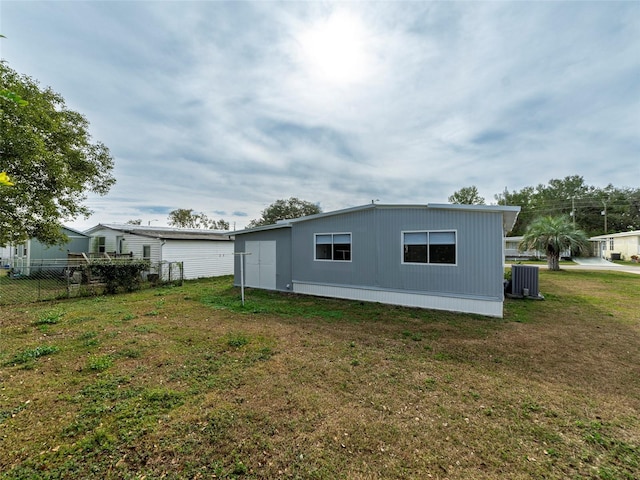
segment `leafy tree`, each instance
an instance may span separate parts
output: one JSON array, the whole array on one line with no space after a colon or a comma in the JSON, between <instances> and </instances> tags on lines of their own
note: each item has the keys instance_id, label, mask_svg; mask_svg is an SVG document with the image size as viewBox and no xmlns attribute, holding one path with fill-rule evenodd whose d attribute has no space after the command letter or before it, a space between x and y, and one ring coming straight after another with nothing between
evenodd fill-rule
<instances>
[{"instance_id":1,"label":"leafy tree","mask_svg":"<svg viewBox=\"0 0 640 480\"><path fill-rule=\"evenodd\" d=\"M79 113L67 108L63 98L50 88L41 89L35 80L14 71L4 62L0 62L0 163L0 171L7 175L15 186L0 189L0 244L17 243L29 238L36 238L46 244L52 245L66 240L61 228L61 221L89 215L91 210L83 204L87 197L87 191L105 195L116 180L111 175L113 160L106 146L99 142L93 142L88 132L89 122Z\"/></svg>"},{"instance_id":2,"label":"leafy tree","mask_svg":"<svg viewBox=\"0 0 640 480\"><path fill-rule=\"evenodd\" d=\"M301 200L295 197L292 197L286 200L279 199L261 212L261 218L252 220L248 226L251 228L259 226L275 224L278 220L291 219L321 213L322 211L318 204L314 204L305 200Z\"/></svg>"},{"instance_id":3,"label":"leafy tree","mask_svg":"<svg viewBox=\"0 0 640 480\"><path fill-rule=\"evenodd\" d=\"M212 220L213 223L210 225L210 229L221 230L229 230L230 226L229 222L222 219L221 219L216 222Z\"/></svg>"},{"instance_id":4,"label":"leafy tree","mask_svg":"<svg viewBox=\"0 0 640 480\"><path fill-rule=\"evenodd\" d=\"M142 219L131 219L126 222L126 224L133 225L141 225L142 223Z\"/></svg>"},{"instance_id":5,"label":"leafy tree","mask_svg":"<svg viewBox=\"0 0 640 480\"><path fill-rule=\"evenodd\" d=\"M181 228L204 229L225 230L229 230L229 223L222 219L217 221L210 219L203 213L197 213L192 209L177 209L170 212L168 218L169 225Z\"/></svg>"},{"instance_id":6,"label":"leafy tree","mask_svg":"<svg viewBox=\"0 0 640 480\"><path fill-rule=\"evenodd\" d=\"M168 218L168 225L180 228L206 228L201 225L200 215L196 213L191 209L177 209L170 212Z\"/></svg>"},{"instance_id":7,"label":"leafy tree","mask_svg":"<svg viewBox=\"0 0 640 480\"><path fill-rule=\"evenodd\" d=\"M523 234L529 224L536 214L533 195L535 191L533 187L526 187L522 189L523 190L510 192L505 188L503 193L495 196L496 200L499 205L507 205L520 206L521 210L513 227L510 233L511 235L518 236Z\"/></svg>"},{"instance_id":8,"label":"leafy tree","mask_svg":"<svg viewBox=\"0 0 640 480\"><path fill-rule=\"evenodd\" d=\"M448 197L449 203L455 204L478 205L485 205L485 199L481 197L476 186L474 185L469 187L464 187L457 191L452 195Z\"/></svg>"},{"instance_id":9,"label":"leafy tree","mask_svg":"<svg viewBox=\"0 0 640 480\"><path fill-rule=\"evenodd\" d=\"M640 189L626 188L621 189L610 185L602 189L587 185L581 176L573 175L560 179L551 179L547 185L540 184L535 187L526 187L521 190L509 192L506 188L503 193L495 196L499 205L517 205L522 208L511 234L522 235L531 221L541 216L569 215L572 221L590 236L605 234L605 218L607 225L606 232L619 232L640 229Z\"/></svg>"},{"instance_id":10,"label":"leafy tree","mask_svg":"<svg viewBox=\"0 0 640 480\"><path fill-rule=\"evenodd\" d=\"M587 212L581 226L592 235L597 235L606 233L630 231L640 229L640 189L625 188L621 189L609 185L603 189L598 190L585 206L581 208Z\"/></svg>"},{"instance_id":11,"label":"leafy tree","mask_svg":"<svg viewBox=\"0 0 640 480\"><path fill-rule=\"evenodd\" d=\"M536 219L529 225L520 243L519 247L522 251L529 250L537 250L546 252L548 267L549 270L559 271L559 261L561 252L568 250L577 254L588 249L588 239L585 233L581 230L576 228L568 217L564 216L544 216Z\"/></svg>"}]
</instances>

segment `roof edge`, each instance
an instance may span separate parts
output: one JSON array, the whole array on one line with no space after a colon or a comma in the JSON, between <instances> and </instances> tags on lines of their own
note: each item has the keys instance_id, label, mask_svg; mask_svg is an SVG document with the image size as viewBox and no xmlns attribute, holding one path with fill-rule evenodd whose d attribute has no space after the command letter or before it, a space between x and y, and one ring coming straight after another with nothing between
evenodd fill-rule
<instances>
[{"instance_id":1,"label":"roof edge","mask_svg":"<svg viewBox=\"0 0 640 480\"><path fill-rule=\"evenodd\" d=\"M640 236L640 230L634 230L632 231L612 233L611 233L595 236L589 238L589 240L604 240L612 237L615 238L630 236Z\"/></svg>"},{"instance_id":2,"label":"roof edge","mask_svg":"<svg viewBox=\"0 0 640 480\"><path fill-rule=\"evenodd\" d=\"M381 204L371 203L362 205L326 212L285 220L281 220L274 224L267 225L230 232L229 235L233 235L284 228L290 228L292 224L297 223L314 220L320 218L339 215L343 214L372 209L390 209L411 208L460 210L486 212L497 212L503 214L503 227L506 231L510 231L514 225L521 208L520 206L496 205L476 205L454 204L442 204L438 203L426 204Z\"/></svg>"}]
</instances>

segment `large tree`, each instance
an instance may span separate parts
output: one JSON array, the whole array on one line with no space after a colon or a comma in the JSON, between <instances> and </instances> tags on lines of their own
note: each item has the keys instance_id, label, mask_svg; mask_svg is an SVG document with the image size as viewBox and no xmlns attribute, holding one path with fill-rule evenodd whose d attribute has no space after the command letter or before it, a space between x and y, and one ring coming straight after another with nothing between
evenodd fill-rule
<instances>
[{"instance_id":1,"label":"large tree","mask_svg":"<svg viewBox=\"0 0 640 480\"><path fill-rule=\"evenodd\" d=\"M480 195L476 186L474 185L468 187L464 187L457 191L452 195L448 197L448 201L453 204L481 205L485 205L485 199Z\"/></svg>"},{"instance_id":2,"label":"large tree","mask_svg":"<svg viewBox=\"0 0 640 480\"><path fill-rule=\"evenodd\" d=\"M225 230L229 230L229 223L223 219L217 220L209 219L206 214L196 212L192 209L177 209L170 212L168 218L168 224L180 228L204 229Z\"/></svg>"},{"instance_id":3,"label":"large tree","mask_svg":"<svg viewBox=\"0 0 640 480\"><path fill-rule=\"evenodd\" d=\"M602 188L587 185L581 176L574 175L559 179L551 179L547 185L540 184L535 187L526 187L521 190L505 191L495 197L499 205L517 205L522 208L511 234L522 235L531 221L542 216L568 215L572 222L591 236L607 233L618 232L640 229L640 188L617 188L612 185Z\"/></svg>"},{"instance_id":4,"label":"large tree","mask_svg":"<svg viewBox=\"0 0 640 480\"><path fill-rule=\"evenodd\" d=\"M533 197L535 191L533 187L526 187L522 189L523 190L510 192L505 188L503 194L495 195L498 205L505 205L520 206L521 210L511 231L510 234L516 236L522 235L529 224L536 214Z\"/></svg>"},{"instance_id":5,"label":"large tree","mask_svg":"<svg viewBox=\"0 0 640 480\"><path fill-rule=\"evenodd\" d=\"M61 228L62 221L90 215L91 211L84 203L88 191L102 195L106 194L115 181L111 174L113 167L113 160L106 146L99 142L93 142L88 131L89 123L81 114L67 108L64 99L50 88L41 88L36 81L27 76L18 74L2 61L0 65L0 90L14 94L0 96L0 172L6 172L14 186L0 189L0 245L21 242L28 238L36 238L46 244L56 244L66 240Z\"/></svg>"},{"instance_id":6,"label":"large tree","mask_svg":"<svg viewBox=\"0 0 640 480\"><path fill-rule=\"evenodd\" d=\"M528 226L519 246L522 251L529 250L534 250L545 251L547 258L548 268L555 271L559 270L559 261L561 253L568 250L574 253L578 254L584 251L588 248L588 239L585 233L581 230L575 227L569 217L563 216L544 216L536 219Z\"/></svg>"},{"instance_id":7,"label":"large tree","mask_svg":"<svg viewBox=\"0 0 640 480\"><path fill-rule=\"evenodd\" d=\"M290 219L321 213L322 211L318 204L313 203L293 197L286 199L280 199L276 201L261 212L261 218L252 220L249 224L249 228L260 226L274 224L279 220Z\"/></svg>"}]
</instances>

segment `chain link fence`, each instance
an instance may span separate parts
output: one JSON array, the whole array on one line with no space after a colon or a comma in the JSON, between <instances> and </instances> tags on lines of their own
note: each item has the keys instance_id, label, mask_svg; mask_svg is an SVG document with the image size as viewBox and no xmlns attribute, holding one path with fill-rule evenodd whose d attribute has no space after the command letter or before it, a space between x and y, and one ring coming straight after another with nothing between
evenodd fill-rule
<instances>
[{"instance_id":1,"label":"chain link fence","mask_svg":"<svg viewBox=\"0 0 640 480\"><path fill-rule=\"evenodd\" d=\"M0 305L21 304L50 300L100 295L104 293L106 285L103 279L92 272L91 264L81 264L77 262L59 262L43 260L45 261L33 261L28 265L21 265L17 267L0 269ZM141 273L136 283L136 288L148 288L171 284L181 285L183 281L183 262L160 262L150 264L149 268Z\"/></svg>"}]
</instances>

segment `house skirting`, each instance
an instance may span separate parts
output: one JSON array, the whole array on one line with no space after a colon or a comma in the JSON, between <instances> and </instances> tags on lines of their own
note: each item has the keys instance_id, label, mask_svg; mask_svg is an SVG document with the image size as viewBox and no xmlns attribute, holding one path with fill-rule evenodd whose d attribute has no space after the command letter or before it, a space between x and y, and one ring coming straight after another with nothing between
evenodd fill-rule
<instances>
[{"instance_id":1,"label":"house skirting","mask_svg":"<svg viewBox=\"0 0 640 480\"><path fill-rule=\"evenodd\" d=\"M501 318L503 317L503 299L474 298L439 295L415 292L407 292L368 288L319 284L293 281L292 286L293 293L363 301L405 306L476 314Z\"/></svg>"}]
</instances>

